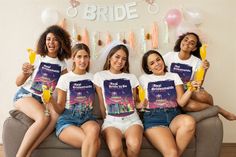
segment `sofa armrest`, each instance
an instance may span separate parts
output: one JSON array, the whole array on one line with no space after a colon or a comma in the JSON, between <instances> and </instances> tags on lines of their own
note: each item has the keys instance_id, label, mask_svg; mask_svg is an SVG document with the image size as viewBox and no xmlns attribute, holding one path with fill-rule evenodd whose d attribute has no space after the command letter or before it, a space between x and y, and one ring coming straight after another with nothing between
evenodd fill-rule
<instances>
[{"instance_id":1,"label":"sofa armrest","mask_svg":"<svg viewBox=\"0 0 236 157\"><path fill-rule=\"evenodd\" d=\"M196 133L196 157L218 157L220 156L221 146L223 138L223 127L222 122L218 116L212 116L214 117L207 118L198 122L197 124Z\"/></svg>"},{"instance_id":2,"label":"sofa armrest","mask_svg":"<svg viewBox=\"0 0 236 157\"><path fill-rule=\"evenodd\" d=\"M18 120L26 126L28 127L31 126L34 121L30 118L24 113L18 110L13 110L9 111L9 113L10 114L12 118L14 118Z\"/></svg>"},{"instance_id":3,"label":"sofa armrest","mask_svg":"<svg viewBox=\"0 0 236 157\"><path fill-rule=\"evenodd\" d=\"M3 128L2 138L3 142L3 147L5 155L5 157L12 157L16 156L17 151L25 134L26 130L27 132L28 127L18 120L12 117L9 117L4 121Z\"/></svg>"},{"instance_id":4,"label":"sofa armrest","mask_svg":"<svg viewBox=\"0 0 236 157\"><path fill-rule=\"evenodd\" d=\"M205 119L212 117L217 116L218 112L218 108L217 106L214 106L210 107L204 110L196 112L188 112L187 114L192 116L196 121L197 122L199 122Z\"/></svg>"}]
</instances>

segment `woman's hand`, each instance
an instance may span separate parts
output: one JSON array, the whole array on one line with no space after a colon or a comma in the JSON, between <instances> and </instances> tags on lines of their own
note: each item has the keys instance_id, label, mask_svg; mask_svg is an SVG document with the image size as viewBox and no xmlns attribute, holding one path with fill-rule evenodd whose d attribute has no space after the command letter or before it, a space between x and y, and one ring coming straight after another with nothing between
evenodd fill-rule
<instances>
[{"instance_id":1,"label":"woman's hand","mask_svg":"<svg viewBox=\"0 0 236 157\"><path fill-rule=\"evenodd\" d=\"M208 60L204 60L203 62L202 60L202 66L206 71L210 66L210 64Z\"/></svg>"},{"instance_id":2,"label":"woman's hand","mask_svg":"<svg viewBox=\"0 0 236 157\"><path fill-rule=\"evenodd\" d=\"M202 81L193 81L192 80L191 85L190 91L193 91L197 89L199 90L202 84ZM192 89L191 90L191 88L192 88Z\"/></svg>"},{"instance_id":3,"label":"woman's hand","mask_svg":"<svg viewBox=\"0 0 236 157\"><path fill-rule=\"evenodd\" d=\"M144 101L141 102L141 101L136 104L136 107L139 111L139 109L143 109L147 107L148 101L145 97Z\"/></svg>"},{"instance_id":4,"label":"woman's hand","mask_svg":"<svg viewBox=\"0 0 236 157\"><path fill-rule=\"evenodd\" d=\"M34 69L34 66L29 63L24 63L22 66L22 70L23 74L24 74L28 76L32 74Z\"/></svg>"}]
</instances>

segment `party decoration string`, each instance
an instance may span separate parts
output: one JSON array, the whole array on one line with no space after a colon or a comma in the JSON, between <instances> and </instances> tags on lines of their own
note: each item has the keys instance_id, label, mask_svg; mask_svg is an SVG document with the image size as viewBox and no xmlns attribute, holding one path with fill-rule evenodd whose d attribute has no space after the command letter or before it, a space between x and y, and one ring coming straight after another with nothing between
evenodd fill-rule
<instances>
[{"instance_id":1,"label":"party decoration string","mask_svg":"<svg viewBox=\"0 0 236 157\"><path fill-rule=\"evenodd\" d=\"M85 45L89 46L89 37L88 32L86 28L84 28L82 34L82 43L87 44Z\"/></svg>"},{"instance_id":2,"label":"party decoration string","mask_svg":"<svg viewBox=\"0 0 236 157\"><path fill-rule=\"evenodd\" d=\"M164 19L164 36L163 43L164 43L168 44L169 42L169 34L168 25L166 21Z\"/></svg>"},{"instance_id":3,"label":"party decoration string","mask_svg":"<svg viewBox=\"0 0 236 157\"><path fill-rule=\"evenodd\" d=\"M106 35L106 43L105 41L106 45L110 44L112 40L111 36L109 32L107 32Z\"/></svg>"},{"instance_id":4,"label":"party decoration string","mask_svg":"<svg viewBox=\"0 0 236 157\"><path fill-rule=\"evenodd\" d=\"M154 22L152 28L152 47L153 49L157 49L158 47L158 28L156 27L158 27L156 22Z\"/></svg>"},{"instance_id":5,"label":"party decoration string","mask_svg":"<svg viewBox=\"0 0 236 157\"><path fill-rule=\"evenodd\" d=\"M130 47L134 50L135 48L135 41L134 32L130 32L129 35L129 37L128 38Z\"/></svg>"},{"instance_id":6,"label":"party decoration string","mask_svg":"<svg viewBox=\"0 0 236 157\"><path fill-rule=\"evenodd\" d=\"M141 28L140 32L141 34L141 49L143 53L145 53L147 49L147 44L145 38L145 32L144 28Z\"/></svg>"},{"instance_id":7,"label":"party decoration string","mask_svg":"<svg viewBox=\"0 0 236 157\"><path fill-rule=\"evenodd\" d=\"M97 59L98 56L97 51L97 40L98 42L97 32L93 32L92 39L92 57L93 59Z\"/></svg>"},{"instance_id":8,"label":"party decoration string","mask_svg":"<svg viewBox=\"0 0 236 157\"><path fill-rule=\"evenodd\" d=\"M59 23L58 25L64 29L66 29L66 19L64 17Z\"/></svg>"}]
</instances>

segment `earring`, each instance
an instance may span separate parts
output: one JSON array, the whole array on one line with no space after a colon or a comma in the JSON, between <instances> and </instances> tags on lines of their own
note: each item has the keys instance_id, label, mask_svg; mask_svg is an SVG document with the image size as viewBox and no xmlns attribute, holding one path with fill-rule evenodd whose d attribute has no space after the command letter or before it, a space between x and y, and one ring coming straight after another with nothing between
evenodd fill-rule
<instances>
[{"instance_id":1,"label":"earring","mask_svg":"<svg viewBox=\"0 0 236 157\"><path fill-rule=\"evenodd\" d=\"M47 52L48 50L47 51L47 46L45 44L44 49L44 51Z\"/></svg>"},{"instance_id":2,"label":"earring","mask_svg":"<svg viewBox=\"0 0 236 157\"><path fill-rule=\"evenodd\" d=\"M62 55L63 53L63 49L62 47L59 53Z\"/></svg>"}]
</instances>

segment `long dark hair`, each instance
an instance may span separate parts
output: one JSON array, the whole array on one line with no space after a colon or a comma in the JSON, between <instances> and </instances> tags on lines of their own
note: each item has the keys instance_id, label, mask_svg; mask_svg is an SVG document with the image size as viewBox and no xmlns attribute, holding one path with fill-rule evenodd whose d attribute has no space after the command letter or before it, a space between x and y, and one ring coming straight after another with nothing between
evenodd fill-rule
<instances>
[{"instance_id":1,"label":"long dark hair","mask_svg":"<svg viewBox=\"0 0 236 157\"><path fill-rule=\"evenodd\" d=\"M158 54L156 55L160 56L161 60L163 61L164 65L165 69L164 67L164 72L167 72L167 68L163 58L161 54L157 51L153 50L150 50L148 51L143 55L142 60L142 67L143 71L147 74L152 74L153 72L149 70L148 65L148 57L152 54Z\"/></svg>"},{"instance_id":2,"label":"long dark hair","mask_svg":"<svg viewBox=\"0 0 236 157\"><path fill-rule=\"evenodd\" d=\"M180 45L185 36L190 35L194 35L196 37L197 41L196 46L196 50L191 52L192 55L196 56L196 57L201 59L200 54L200 48L202 45L202 44L199 37L196 33L190 32L188 32L180 36L179 37L176 42L174 47L174 51L177 52L179 52L181 48L180 49Z\"/></svg>"},{"instance_id":3,"label":"long dark hair","mask_svg":"<svg viewBox=\"0 0 236 157\"><path fill-rule=\"evenodd\" d=\"M40 35L37 45L37 53L43 56L47 55L46 38L49 33L50 33L54 34L56 38L59 42L60 46L59 51L57 55L58 59L61 61L65 59L67 59L71 57L71 42L69 33L59 26L57 25L53 25L49 27Z\"/></svg>"},{"instance_id":4,"label":"long dark hair","mask_svg":"<svg viewBox=\"0 0 236 157\"><path fill-rule=\"evenodd\" d=\"M129 73L129 53L128 48L124 45L118 45L114 47L113 47L108 54L104 65L103 68L103 70L109 70L110 68L110 63L109 59L119 50L121 49L122 50L126 53L126 61L124 66L121 70L121 72Z\"/></svg>"},{"instance_id":5,"label":"long dark hair","mask_svg":"<svg viewBox=\"0 0 236 157\"><path fill-rule=\"evenodd\" d=\"M79 44L74 45L72 49L72 58L74 58L79 50L85 50L89 56L90 58L90 51L89 47L85 44L81 43L77 43ZM75 63L73 63L72 68L73 71L75 68ZM89 64L86 69L87 73L89 70L89 66L90 68Z\"/></svg>"}]
</instances>

